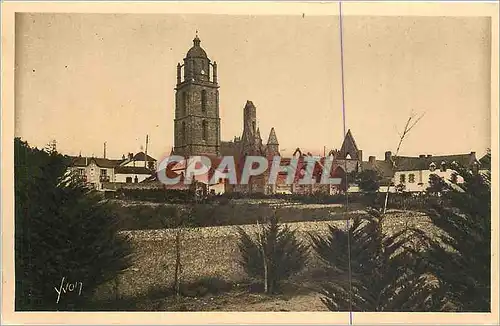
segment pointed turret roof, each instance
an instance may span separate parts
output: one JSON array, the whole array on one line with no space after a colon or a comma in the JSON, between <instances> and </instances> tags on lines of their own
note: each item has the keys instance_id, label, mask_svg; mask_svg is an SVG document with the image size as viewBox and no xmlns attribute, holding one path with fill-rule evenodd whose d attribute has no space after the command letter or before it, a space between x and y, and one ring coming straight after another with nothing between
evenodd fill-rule
<instances>
[{"instance_id":1,"label":"pointed turret roof","mask_svg":"<svg viewBox=\"0 0 500 326\"><path fill-rule=\"evenodd\" d=\"M342 146L340 150L340 154L345 157L349 154L353 160L358 158L358 148L350 130L351 129L349 129L344 139Z\"/></svg>"},{"instance_id":2,"label":"pointed turret roof","mask_svg":"<svg viewBox=\"0 0 500 326\"><path fill-rule=\"evenodd\" d=\"M248 100L247 101L245 105L245 108L255 108L255 106L252 101Z\"/></svg>"},{"instance_id":3,"label":"pointed turret roof","mask_svg":"<svg viewBox=\"0 0 500 326\"><path fill-rule=\"evenodd\" d=\"M262 138L261 139L260 129L261 128L257 127L256 136L257 139L261 140Z\"/></svg>"},{"instance_id":4,"label":"pointed turret roof","mask_svg":"<svg viewBox=\"0 0 500 326\"><path fill-rule=\"evenodd\" d=\"M274 127L273 126L270 131L269 137L267 143L269 145L279 145L275 131Z\"/></svg>"}]
</instances>

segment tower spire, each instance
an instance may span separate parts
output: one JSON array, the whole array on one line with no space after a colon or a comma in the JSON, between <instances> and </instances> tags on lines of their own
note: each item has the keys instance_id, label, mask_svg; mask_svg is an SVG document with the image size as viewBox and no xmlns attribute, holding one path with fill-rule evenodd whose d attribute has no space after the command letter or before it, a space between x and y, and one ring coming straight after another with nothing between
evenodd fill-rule
<instances>
[{"instance_id":1,"label":"tower spire","mask_svg":"<svg viewBox=\"0 0 500 326\"><path fill-rule=\"evenodd\" d=\"M275 131L274 127L273 126L270 131L269 137L267 143L269 145L279 145Z\"/></svg>"},{"instance_id":2,"label":"tower spire","mask_svg":"<svg viewBox=\"0 0 500 326\"><path fill-rule=\"evenodd\" d=\"M193 41L194 46L200 46L201 41L198 35L198 30L196 30L195 37Z\"/></svg>"}]
</instances>

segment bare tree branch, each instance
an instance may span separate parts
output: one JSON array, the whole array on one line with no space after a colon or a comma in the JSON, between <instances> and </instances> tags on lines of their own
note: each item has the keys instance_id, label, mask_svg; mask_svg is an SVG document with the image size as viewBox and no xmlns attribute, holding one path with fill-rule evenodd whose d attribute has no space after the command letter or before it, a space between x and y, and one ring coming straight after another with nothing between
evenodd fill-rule
<instances>
[{"instance_id":1,"label":"bare tree branch","mask_svg":"<svg viewBox=\"0 0 500 326\"><path fill-rule=\"evenodd\" d=\"M397 133L401 136L400 137L396 151L394 155L396 158L398 155L403 141L408 134L423 117L425 114L425 112L417 118L415 120L415 115L412 111L406 123L402 134ZM387 209L388 199L391 183L388 184L386 194L383 212L383 214L385 214ZM391 160L391 167L393 171L396 166L394 160Z\"/></svg>"}]
</instances>

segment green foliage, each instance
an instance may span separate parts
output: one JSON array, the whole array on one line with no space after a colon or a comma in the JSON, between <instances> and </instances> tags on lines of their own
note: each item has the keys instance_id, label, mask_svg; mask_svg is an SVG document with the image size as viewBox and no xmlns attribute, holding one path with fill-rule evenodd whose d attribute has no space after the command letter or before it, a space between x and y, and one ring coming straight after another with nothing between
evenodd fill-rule
<instances>
[{"instance_id":1,"label":"green foliage","mask_svg":"<svg viewBox=\"0 0 500 326\"><path fill-rule=\"evenodd\" d=\"M491 175L489 171L484 174L473 173L469 170L459 166L456 171L465 181L459 186L446 186L446 191L439 201L434 201L429 214L434 224L444 232L437 240L421 234L429 242L430 248L427 252L428 267L430 272L436 276L440 284L440 310L450 310L469 312L485 312L490 311L491 300L490 296L491 282L490 274L491 262Z\"/></svg>"},{"instance_id":2,"label":"green foliage","mask_svg":"<svg viewBox=\"0 0 500 326\"><path fill-rule=\"evenodd\" d=\"M376 210L369 210L370 216L363 218L352 219L352 223L347 231L330 226L330 235L326 238L311 234L314 249L321 259L326 264L330 281L324 283L321 291L323 303L332 311L424 311L429 303L429 295L430 291L421 272L421 263L407 244L409 235L406 229L389 236L382 234L382 217Z\"/></svg>"},{"instance_id":3,"label":"green foliage","mask_svg":"<svg viewBox=\"0 0 500 326\"><path fill-rule=\"evenodd\" d=\"M240 237L239 247L241 254L240 264L249 276L261 280L265 280L265 271L264 258L267 265L267 281L268 293L276 293L279 289L280 282L288 278L303 269L307 260L307 254L308 248L299 241L296 237L295 230L292 230L286 225L279 224L275 214L270 219L268 223L262 225L262 229L257 231L257 234L253 237L248 234L241 228L238 229Z\"/></svg>"},{"instance_id":4,"label":"green foliage","mask_svg":"<svg viewBox=\"0 0 500 326\"><path fill-rule=\"evenodd\" d=\"M67 172L68 160L54 151L48 152L29 147L27 143L15 138L15 242L16 310L83 310L95 287L112 279L129 266L130 248L127 239L117 235L117 218L112 215L107 203L103 201L98 194L81 183L72 179ZM56 302L58 296L55 288L59 289L63 276L67 282L82 282L82 290L80 295L75 292L61 294L59 303Z\"/></svg>"},{"instance_id":5,"label":"green foliage","mask_svg":"<svg viewBox=\"0 0 500 326\"><path fill-rule=\"evenodd\" d=\"M442 193L448 190L449 189L447 183L444 181L445 180L436 174L431 174L429 177L429 185L426 190L428 194L433 195L437 195Z\"/></svg>"},{"instance_id":6,"label":"green foliage","mask_svg":"<svg viewBox=\"0 0 500 326\"><path fill-rule=\"evenodd\" d=\"M401 183L395 186L395 188L396 192L400 194L403 194L405 192L406 186L406 185Z\"/></svg>"},{"instance_id":7,"label":"green foliage","mask_svg":"<svg viewBox=\"0 0 500 326\"><path fill-rule=\"evenodd\" d=\"M378 172L374 170L364 170L356 175L356 183L357 181L359 187L362 192L369 193L377 192L379 189L382 178Z\"/></svg>"},{"instance_id":8,"label":"green foliage","mask_svg":"<svg viewBox=\"0 0 500 326\"><path fill-rule=\"evenodd\" d=\"M105 194L109 199L114 198L126 200L132 200L154 202L183 203L189 203L193 201L194 195L192 191L188 190L181 190L171 189L167 190L163 189L120 189L115 192L109 192Z\"/></svg>"}]
</instances>

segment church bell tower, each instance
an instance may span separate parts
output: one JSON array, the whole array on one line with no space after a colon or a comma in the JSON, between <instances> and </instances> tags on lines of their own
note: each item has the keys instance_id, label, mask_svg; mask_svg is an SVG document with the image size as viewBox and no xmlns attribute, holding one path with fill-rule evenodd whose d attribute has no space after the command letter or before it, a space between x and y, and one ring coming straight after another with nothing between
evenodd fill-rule
<instances>
[{"instance_id":1,"label":"church bell tower","mask_svg":"<svg viewBox=\"0 0 500 326\"><path fill-rule=\"evenodd\" d=\"M174 154L183 156L206 155L220 155L220 128L219 105L219 96L217 76L217 63L210 60L204 50L200 45L201 42L197 34L193 41L193 45L187 53L183 63L177 65L177 83L175 97L174 142Z\"/></svg>"}]
</instances>

